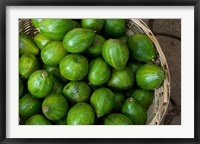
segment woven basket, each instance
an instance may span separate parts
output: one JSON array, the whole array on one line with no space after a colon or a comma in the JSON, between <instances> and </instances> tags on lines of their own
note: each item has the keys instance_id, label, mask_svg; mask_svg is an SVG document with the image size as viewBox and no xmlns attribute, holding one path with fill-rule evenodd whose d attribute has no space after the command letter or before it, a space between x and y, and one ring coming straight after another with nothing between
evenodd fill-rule
<instances>
[{"instance_id":1,"label":"woven basket","mask_svg":"<svg viewBox=\"0 0 200 144\"><path fill-rule=\"evenodd\" d=\"M168 65L164 54L156 38L153 34L151 30L149 28L142 20L138 19L130 19L126 20L126 34L130 36L131 35L135 33L142 33L147 35L152 41L153 42L157 52L157 56L155 60L152 62L161 67L162 67L166 74L166 76L162 85L158 88L154 90L154 100L152 104L148 110L148 120L146 124L147 125L159 125L161 122L165 114L169 104L170 96L170 75ZM19 22L19 32L22 32L32 37L39 32L37 30L34 26L33 28L33 26L30 19L20 19Z\"/></svg>"}]
</instances>

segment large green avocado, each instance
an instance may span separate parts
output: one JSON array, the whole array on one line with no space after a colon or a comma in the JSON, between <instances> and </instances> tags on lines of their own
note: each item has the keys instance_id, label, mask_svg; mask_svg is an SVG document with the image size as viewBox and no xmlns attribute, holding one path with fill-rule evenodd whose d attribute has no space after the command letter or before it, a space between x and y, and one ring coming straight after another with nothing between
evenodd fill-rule
<instances>
[{"instance_id":1,"label":"large green avocado","mask_svg":"<svg viewBox=\"0 0 200 144\"><path fill-rule=\"evenodd\" d=\"M61 41L54 41L50 42L44 46L44 47L41 51L41 58L44 64L49 65L59 65L60 62L62 58L66 55L67 55L67 51L64 48Z\"/></svg>"},{"instance_id":2,"label":"large green avocado","mask_svg":"<svg viewBox=\"0 0 200 144\"><path fill-rule=\"evenodd\" d=\"M130 53L130 57L137 60L137 61L146 62L152 61L155 57L156 56L156 52L153 44L151 40L144 34L134 34L132 35L128 38L128 42L127 42Z\"/></svg>"},{"instance_id":3,"label":"large green avocado","mask_svg":"<svg viewBox=\"0 0 200 144\"><path fill-rule=\"evenodd\" d=\"M139 87L145 90L152 90L159 87L162 83L165 77L165 73L163 69L154 64L145 64L143 65L137 70L136 75L136 82Z\"/></svg>"},{"instance_id":4,"label":"large green avocado","mask_svg":"<svg viewBox=\"0 0 200 144\"><path fill-rule=\"evenodd\" d=\"M52 94L48 96L47 96L43 102L42 105L42 111L46 118L47 118L52 121L57 121L61 119L66 115L69 108L68 103L64 96L61 95L63 94Z\"/></svg>"},{"instance_id":5,"label":"large green avocado","mask_svg":"<svg viewBox=\"0 0 200 144\"><path fill-rule=\"evenodd\" d=\"M134 83L134 75L132 71L127 67L126 68L120 71L118 71L114 69L113 68L111 76L108 82L107 83L108 86L115 89L120 90L126 90L132 87Z\"/></svg>"},{"instance_id":6,"label":"large green avocado","mask_svg":"<svg viewBox=\"0 0 200 144\"><path fill-rule=\"evenodd\" d=\"M34 72L30 75L30 76L28 80L28 86L27 86L29 91L31 94L33 96L37 98L45 98L51 91L53 87L54 81L54 79L53 75L49 73L45 70L38 70Z\"/></svg>"},{"instance_id":7,"label":"large green avocado","mask_svg":"<svg viewBox=\"0 0 200 144\"><path fill-rule=\"evenodd\" d=\"M110 89L103 87L102 87L98 89L93 92L90 98L90 102L96 113L96 116L99 118L109 113L113 110L115 102L114 94Z\"/></svg>"},{"instance_id":8,"label":"large green avocado","mask_svg":"<svg viewBox=\"0 0 200 144\"><path fill-rule=\"evenodd\" d=\"M20 33L19 36L19 55L22 56L24 54L28 53L32 54L37 55L39 54L39 50L38 48L31 37L23 33Z\"/></svg>"},{"instance_id":9,"label":"large green avocado","mask_svg":"<svg viewBox=\"0 0 200 144\"><path fill-rule=\"evenodd\" d=\"M64 37L67 32L73 28L73 25L71 20L69 19L55 19L51 18L53 19L43 19L38 28L40 33L41 33L45 36L53 40L58 40L56 41L63 40Z\"/></svg>"},{"instance_id":10,"label":"large green avocado","mask_svg":"<svg viewBox=\"0 0 200 144\"><path fill-rule=\"evenodd\" d=\"M71 107L67 115L66 121L68 125L93 125L95 121L95 115L94 111L90 105L86 103L82 102L83 103L78 103Z\"/></svg>"},{"instance_id":11,"label":"large green avocado","mask_svg":"<svg viewBox=\"0 0 200 144\"><path fill-rule=\"evenodd\" d=\"M106 125L132 125L133 123L131 119L125 115L120 113L111 113L107 115L106 115L103 120L103 124Z\"/></svg>"},{"instance_id":12,"label":"large green avocado","mask_svg":"<svg viewBox=\"0 0 200 144\"><path fill-rule=\"evenodd\" d=\"M133 98L130 98L126 99L126 100L122 108L122 113L127 116L132 120L134 125L145 125L147 121L147 113L144 107L143 107Z\"/></svg>"},{"instance_id":13,"label":"large green avocado","mask_svg":"<svg viewBox=\"0 0 200 144\"><path fill-rule=\"evenodd\" d=\"M81 53L88 49L91 46L94 39L95 34L94 31L88 29L82 28L77 28L70 30L64 37L63 41L63 45L66 50L71 53Z\"/></svg>"},{"instance_id":14,"label":"large green avocado","mask_svg":"<svg viewBox=\"0 0 200 144\"><path fill-rule=\"evenodd\" d=\"M78 81L74 82L70 82L64 86L63 91L64 96L69 100L72 104L80 102L85 102L89 100L91 91L90 88L86 82L82 81Z\"/></svg>"},{"instance_id":15,"label":"large green avocado","mask_svg":"<svg viewBox=\"0 0 200 144\"><path fill-rule=\"evenodd\" d=\"M81 80L86 77L87 73L88 75L89 65L88 60L83 55L77 54L69 54L66 56L61 60L59 65L61 74L62 76L71 81L76 81Z\"/></svg>"},{"instance_id":16,"label":"large green avocado","mask_svg":"<svg viewBox=\"0 0 200 144\"><path fill-rule=\"evenodd\" d=\"M99 86L102 85L108 81L110 77L111 71L110 66L104 61L102 57L100 57L93 59L90 63L90 67L88 75L88 79L91 84L95 86Z\"/></svg>"},{"instance_id":17,"label":"large green avocado","mask_svg":"<svg viewBox=\"0 0 200 144\"><path fill-rule=\"evenodd\" d=\"M120 40L116 39L110 39L106 41L103 45L102 51L102 55L105 61L111 66L117 70L123 70L126 66L127 61L128 63L129 56L129 52L128 48L124 42Z\"/></svg>"},{"instance_id":18,"label":"large green avocado","mask_svg":"<svg viewBox=\"0 0 200 144\"><path fill-rule=\"evenodd\" d=\"M22 55L19 60L19 73L22 79L28 79L31 74L35 71L40 69L41 65L38 59L35 55L27 53L27 54Z\"/></svg>"}]
</instances>

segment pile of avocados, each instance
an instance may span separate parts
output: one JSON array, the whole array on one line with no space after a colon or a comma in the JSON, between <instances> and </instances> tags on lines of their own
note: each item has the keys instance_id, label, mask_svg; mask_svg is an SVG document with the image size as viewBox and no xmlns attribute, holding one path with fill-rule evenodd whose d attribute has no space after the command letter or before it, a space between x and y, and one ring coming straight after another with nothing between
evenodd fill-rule
<instances>
[{"instance_id":1,"label":"pile of avocados","mask_svg":"<svg viewBox=\"0 0 200 144\"><path fill-rule=\"evenodd\" d=\"M39 19L31 19L32 24L39 32L32 37L23 33L19 33L19 116L21 125L145 125L147 122L147 112L153 101L154 97L154 89L161 86L165 77L165 73L163 69L153 63L157 56L155 47L151 40L144 34L133 34L129 36L125 34L126 28L126 19L57 19L53 18Z\"/></svg>"}]
</instances>

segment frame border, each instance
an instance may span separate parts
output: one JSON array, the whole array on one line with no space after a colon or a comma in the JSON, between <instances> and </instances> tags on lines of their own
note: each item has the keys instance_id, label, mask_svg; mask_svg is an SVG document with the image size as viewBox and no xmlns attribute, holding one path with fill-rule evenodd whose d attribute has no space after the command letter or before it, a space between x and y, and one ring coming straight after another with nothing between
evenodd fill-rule
<instances>
[{"instance_id":1,"label":"frame border","mask_svg":"<svg viewBox=\"0 0 200 144\"><path fill-rule=\"evenodd\" d=\"M183 144L181 143L190 144L200 144L200 136L199 132L200 128L199 122L200 118L199 111L200 113L200 98L198 98L199 92L200 91L198 87L200 79L198 75L200 71L200 66L197 65L200 60L200 52L198 48L200 47L200 0L150 0L152 1L144 0L122 0L124 1L116 0L115 1L109 0L94 1L88 0L68 0L64 1L60 0L55 1L51 0L28 0L30 1L24 0L0 0L0 48L1 46L0 53L0 67L1 71L0 78L0 90L1 94L0 99L0 142L3 144L13 144L42 143L52 144L55 143L70 143L68 144L77 143L85 143L90 144L94 143L98 144L103 143L113 143L120 144L118 143L128 144L132 143L143 144L158 144L162 143L169 144L167 143L174 144ZM61 139L57 138L49 139L45 138L39 139L40 138L32 139L34 138L29 139L21 138L23 139L10 138L6 138L6 6L64 6L62 5L73 6L131 6L129 5L138 6L194 6L195 27L195 37L194 41L195 47L195 63L194 61L195 66L194 71L195 69L195 77L194 88L195 90L194 119L195 128L194 133L194 138L187 138L183 139L179 138L143 138L145 139L137 138L120 139L108 138L109 139L103 138L94 138L90 139L86 138L81 138L77 139L71 138L68 139L62 138Z\"/></svg>"},{"instance_id":2,"label":"frame border","mask_svg":"<svg viewBox=\"0 0 200 144\"><path fill-rule=\"evenodd\" d=\"M6 52L6 48L5 43L6 45L6 38L5 40L6 34L5 25L6 21L5 10L5 5L2 1L0 4L0 14L1 12L0 19L0 29L1 33L0 34L0 48L1 46L0 53L0 62L1 60L0 67L1 71L0 80L0 90L1 94L0 101L1 105L0 103L0 128L1 126L0 133L0 142L1 142L6 139L6 106L6 73L6 56L5 58Z\"/></svg>"}]
</instances>

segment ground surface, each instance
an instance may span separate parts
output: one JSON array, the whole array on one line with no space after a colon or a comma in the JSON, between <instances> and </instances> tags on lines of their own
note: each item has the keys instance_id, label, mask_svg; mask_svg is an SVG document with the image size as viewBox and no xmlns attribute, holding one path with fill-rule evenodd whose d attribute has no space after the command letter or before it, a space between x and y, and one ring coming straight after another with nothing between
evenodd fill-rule
<instances>
[{"instance_id":1,"label":"ground surface","mask_svg":"<svg viewBox=\"0 0 200 144\"><path fill-rule=\"evenodd\" d=\"M147 24L154 34L159 42L167 60L169 68L171 80L171 97L169 106L167 111L165 117L161 123L161 124L166 125L181 125L181 19L143 19L143 21Z\"/></svg>"}]
</instances>

